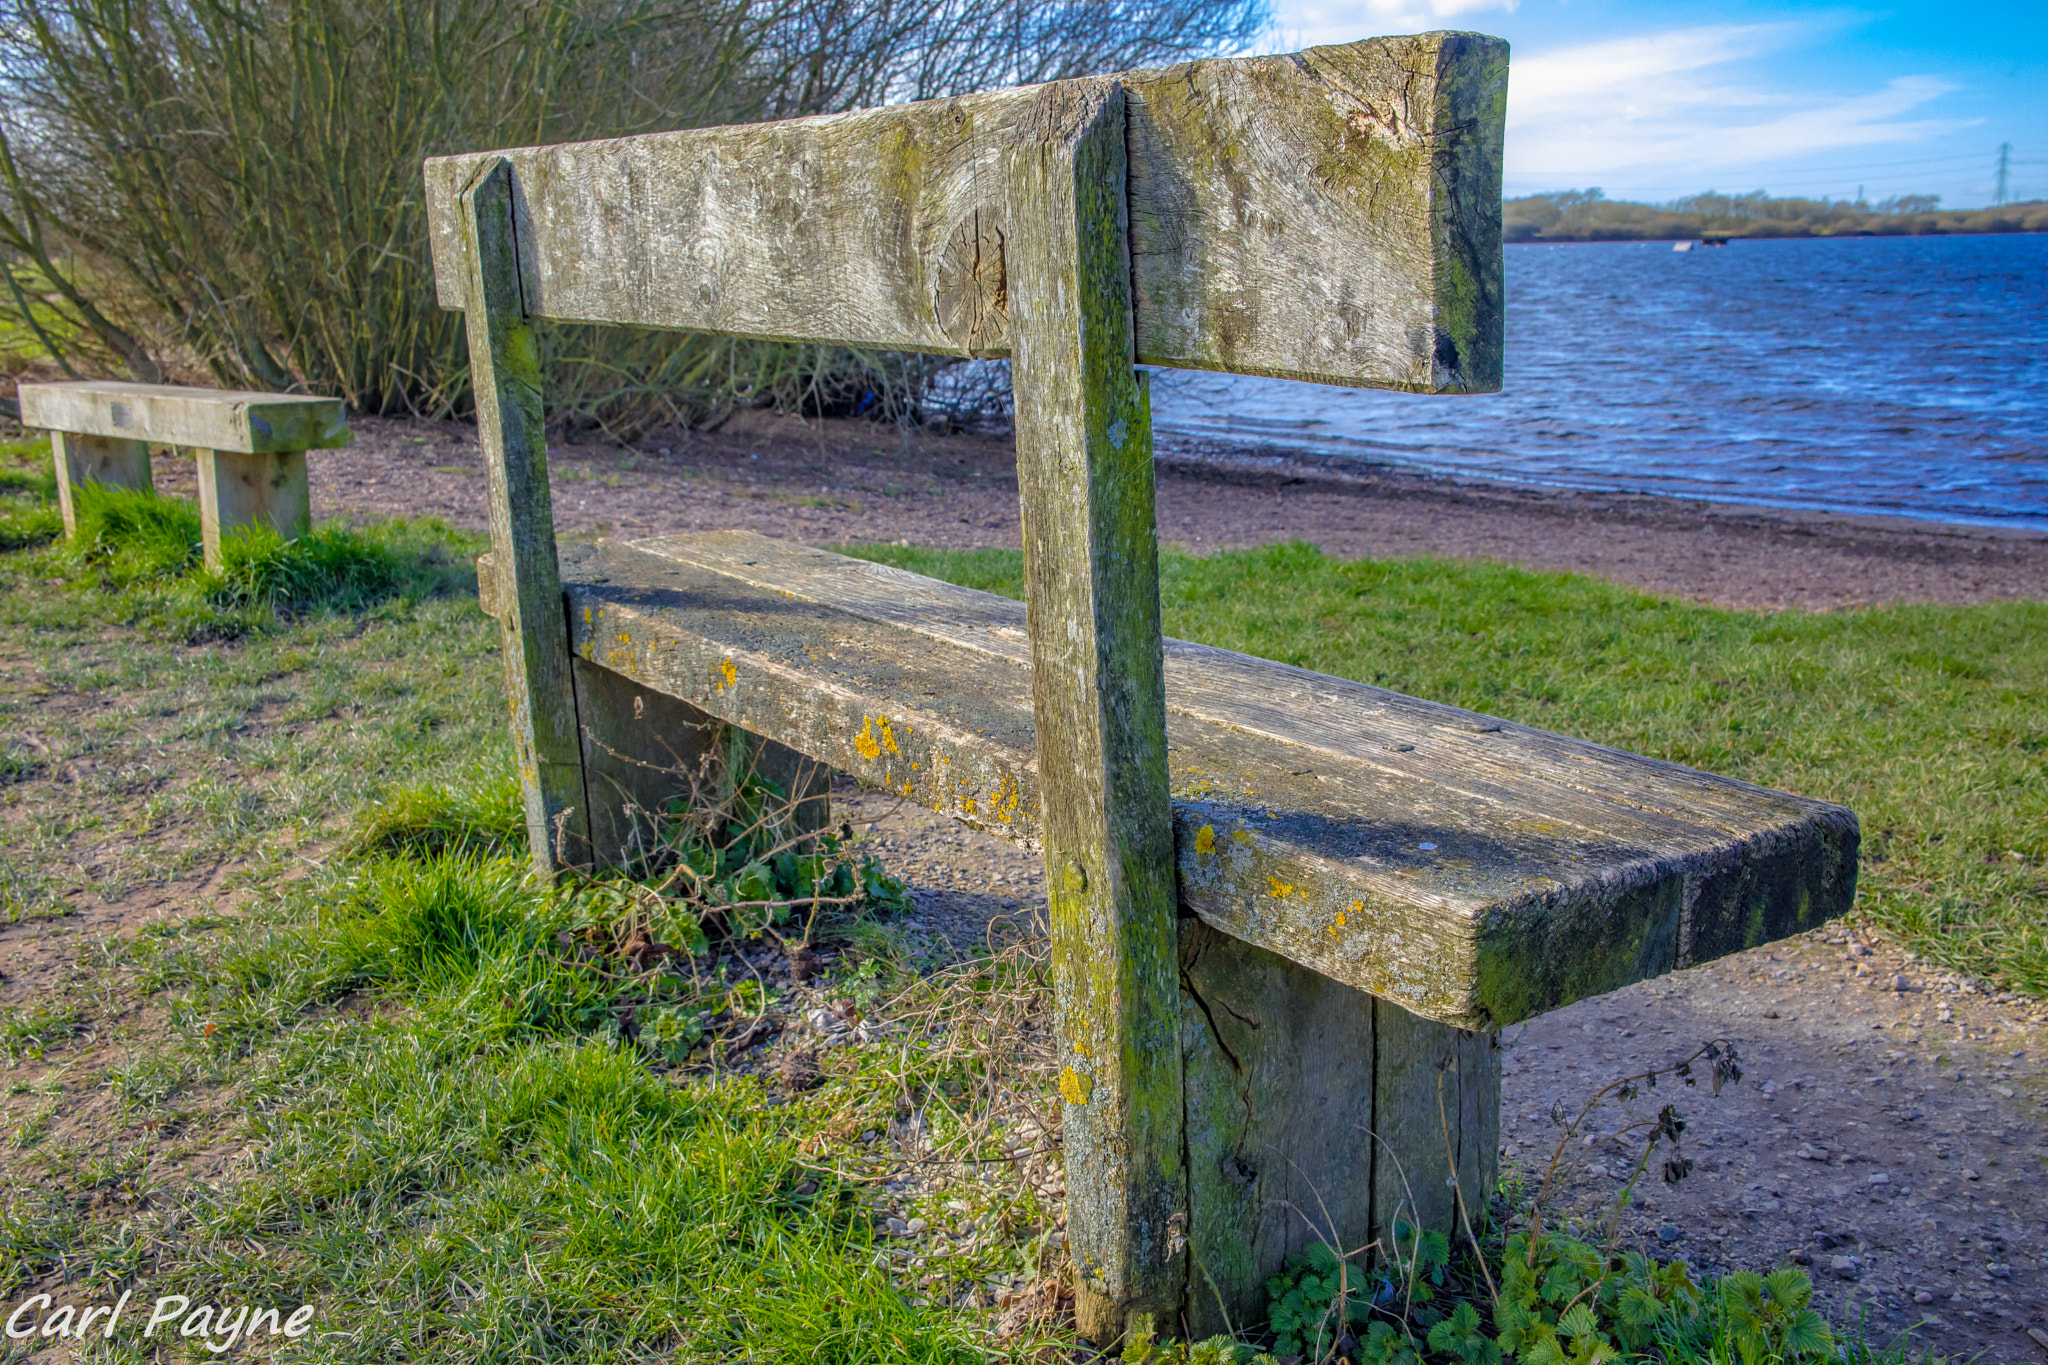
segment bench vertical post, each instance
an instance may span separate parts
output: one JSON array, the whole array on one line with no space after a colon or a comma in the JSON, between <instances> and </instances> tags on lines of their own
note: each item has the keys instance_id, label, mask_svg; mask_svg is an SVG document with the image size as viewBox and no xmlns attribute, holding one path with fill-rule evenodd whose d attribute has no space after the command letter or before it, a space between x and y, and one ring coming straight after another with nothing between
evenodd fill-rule
<instances>
[{"instance_id":1,"label":"bench vertical post","mask_svg":"<svg viewBox=\"0 0 2048 1365\"><path fill-rule=\"evenodd\" d=\"M1127 226L1123 90L1114 80L1052 86L1025 118L1021 142L1007 152L1008 246L1018 479L1022 506L1038 767L1042 788L1068 1203L1067 1233L1081 1334L1106 1345L1149 1314L1168 1333L1175 1331L1186 1277L1187 1227L1181 1052L1178 1043L1177 902L1167 770L1163 668L1149 409L1135 354Z\"/></svg>"},{"instance_id":2,"label":"bench vertical post","mask_svg":"<svg viewBox=\"0 0 2048 1365\"><path fill-rule=\"evenodd\" d=\"M141 440L51 431L53 460L59 500L67 537L77 536L74 490L88 481L109 487L145 491L154 490L148 446Z\"/></svg>"},{"instance_id":3,"label":"bench vertical post","mask_svg":"<svg viewBox=\"0 0 2048 1365\"><path fill-rule=\"evenodd\" d=\"M478 173L459 198L467 243L466 322L479 435L487 475L494 575L491 593L504 636L508 702L532 855L538 870L550 874L560 863L583 864L589 854L585 784L568 633L552 519L537 343L523 309L513 222L512 177L510 162L497 157Z\"/></svg>"},{"instance_id":4,"label":"bench vertical post","mask_svg":"<svg viewBox=\"0 0 2048 1365\"><path fill-rule=\"evenodd\" d=\"M223 533L247 527L267 527L289 541L312 529L306 451L255 453L198 448L195 452L202 525L202 548L205 567L218 572L222 567L221 546Z\"/></svg>"}]
</instances>

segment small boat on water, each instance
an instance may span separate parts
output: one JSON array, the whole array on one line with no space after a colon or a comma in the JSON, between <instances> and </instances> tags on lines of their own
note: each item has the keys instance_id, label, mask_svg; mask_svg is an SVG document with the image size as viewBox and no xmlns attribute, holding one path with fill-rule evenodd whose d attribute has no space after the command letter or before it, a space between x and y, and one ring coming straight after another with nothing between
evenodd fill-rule
<instances>
[{"instance_id":1,"label":"small boat on water","mask_svg":"<svg viewBox=\"0 0 2048 1365\"><path fill-rule=\"evenodd\" d=\"M1672 248L1673 252L1690 252L1699 244L1691 240L1675 242Z\"/></svg>"}]
</instances>

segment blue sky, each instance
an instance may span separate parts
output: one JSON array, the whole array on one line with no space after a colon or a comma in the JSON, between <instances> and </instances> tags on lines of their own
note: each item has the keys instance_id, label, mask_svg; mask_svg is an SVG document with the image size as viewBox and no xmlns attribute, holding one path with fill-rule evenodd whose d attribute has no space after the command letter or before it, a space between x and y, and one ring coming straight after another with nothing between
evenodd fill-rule
<instances>
[{"instance_id":1,"label":"blue sky","mask_svg":"<svg viewBox=\"0 0 2048 1365\"><path fill-rule=\"evenodd\" d=\"M1273 52L1382 34L1454 27L1496 34L1512 42L1506 182L1508 195L1599 186L1611 197L1659 201L1707 189L1837 197L1939 194L1945 207L1978 207L1993 202L1999 144L2012 143L2009 198L2048 198L2048 0L1907 0L1880 7L1736 0L1275 0L1275 33L1262 47Z\"/></svg>"}]
</instances>

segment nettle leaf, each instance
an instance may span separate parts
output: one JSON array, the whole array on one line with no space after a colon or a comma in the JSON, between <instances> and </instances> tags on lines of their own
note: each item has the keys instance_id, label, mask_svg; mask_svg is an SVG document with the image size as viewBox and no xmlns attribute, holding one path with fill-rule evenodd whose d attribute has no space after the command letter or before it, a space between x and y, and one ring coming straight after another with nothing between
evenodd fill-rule
<instances>
[{"instance_id":1,"label":"nettle leaf","mask_svg":"<svg viewBox=\"0 0 2048 1365\"><path fill-rule=\"evenodd\" d=\"M1590 1304L1582 1302L1575 1305L1558 1320L1558 1330L1562 1335L1573 1338L1598 1334L1599 1322Z\"/></svg>"},{"instance_id":2,"label":"nettle leaf","mask_svg":"<svg viewBox=\"0 0 2048 1365\"><path fill-rule=\"evenodd\" d=\"M1835 1344L1832 1334L1822 1318L1813 1310L1801 1310L1783 1333L1782 1343L1786 1351L1798 1355L1820 1355L1830 1352Z\"/></svg>"}]
</instances>

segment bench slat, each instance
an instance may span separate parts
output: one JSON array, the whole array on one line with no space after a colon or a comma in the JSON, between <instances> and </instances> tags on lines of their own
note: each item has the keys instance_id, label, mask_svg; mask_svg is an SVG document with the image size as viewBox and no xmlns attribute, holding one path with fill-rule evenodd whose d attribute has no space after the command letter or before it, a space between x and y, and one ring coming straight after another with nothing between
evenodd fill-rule
<instances>
[{"instance_id":1,"label":"bench slat","mask_svg":"<svg viewBox=\"0 0 2048 1365\"><path fill-rule=\"evenodd\" d=\"M109 381L21 384L18 395L24 427L104 437L139 439L151 443L247 454L283 453L348 446L351 440L341 399Z\"/></svg>"},{"instance_id":2,"label":"bench slat","mask_svg":"<svg viewBox=\"0 0 2048 1365\"><path fill-rule=\"evenodd\" d=\"M1645 977L1799 931L1847 909L1855 886L1857 823L1848 810L1250 657L1169 640L1166 684L1182 908L1223 931L1444 1023L1490 1029ZM575 648L583 657L937 810L1035 848L1040 825L1029 675L1021 604L861 561L737 532L564 549L563 572Z\"/></svg>"},{"instance_id":3,"label":"bench slat","mask_svg":"<svg viewBox=\"0 0 2048 1365\"><path fill-rule=\"evenodd\" d=\"M1508 45L1474 33L1432 33L1312 49L1299 55L1202 61L1121 76L1128 106L1128 201L1137 355L1145 363L1430 392L1494 392L1501 383L1500 180ZM525 308L531 316L958 354L1009 354L1001 249L1005 228L1003 155L1049 90L1026 87L841 115L433 159L426 162L426 193L440 303L466 305L458 197L473 175L500 154L514 165Z\"/></svg>"}]
</instances>

